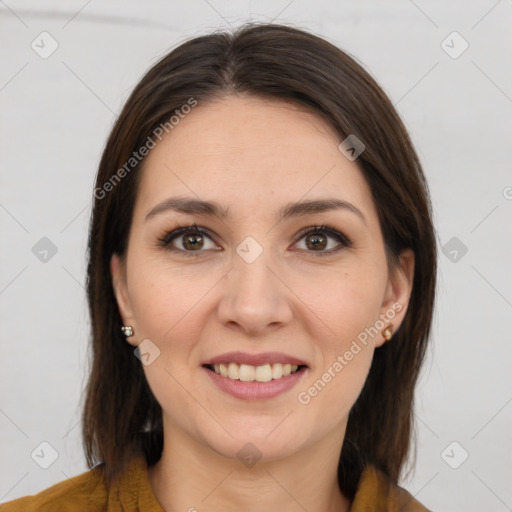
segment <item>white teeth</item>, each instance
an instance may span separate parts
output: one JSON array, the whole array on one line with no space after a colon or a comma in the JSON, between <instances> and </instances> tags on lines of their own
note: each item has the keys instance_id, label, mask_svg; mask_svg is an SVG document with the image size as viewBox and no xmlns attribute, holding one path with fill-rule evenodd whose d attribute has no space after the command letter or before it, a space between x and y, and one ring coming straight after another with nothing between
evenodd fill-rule
<instances>
[{"instance_id":1,"label":"white teeth","mask_svg":"<svg viewBox=\"0 0 512 512\"><path fill-rule=\"evenodd\" d=\"M232 379L238 379L239 375L239 367L237 364L233 363L229 363L228 368L228 377Z\"/></svg>"},{"instance_id":2,"label":"white teeth","mask_svg":"<svg viewBox=\"0 0 512 512\"><path fill-rule=\"evenodd\" d=\"M259 382L268 382L272 380L272 369L270 364L265 364L265 365L257 367L255 373L255 379Z\"/></svg>"},{"instance_id":3,"label":"white teeth","mask_svg":"<svg viewBox=\"0 0 512 512\"><path fill-rule=\"evenodd\" d=\"M274 379L278 379L282 377L283 375L283 365L281 364L276 364L272 366L272 378Z\"/></svg>"},{"instance_id":4,"label":"white teeth","mask_svg":"<svg viewBox=\"0 0 512 512\"><path fill-rule=\"evenodd\" d=\"M239 372L238 376L239 380L244 381L251 382L249 381L254 381L255 379L256 370L254 366L247 365L243 364L242 363L239 367Z\"/></svg>"},{"instance_id":5,"label":"white teeth","mask_svg":"<svg viewBox=\"0 0 512 512\"><path fill-rule=\"evenodd\" d=\"M236 363L230 363L228 364L214 364L213 366L215 373L234 380L239 380L249 382L253 381L262 382L267 382L287 376L299 369L297 365L274 363L276 364L266 364L255 367L255 366L243 364L239 365Z\"/></svg>"}]
</instances>

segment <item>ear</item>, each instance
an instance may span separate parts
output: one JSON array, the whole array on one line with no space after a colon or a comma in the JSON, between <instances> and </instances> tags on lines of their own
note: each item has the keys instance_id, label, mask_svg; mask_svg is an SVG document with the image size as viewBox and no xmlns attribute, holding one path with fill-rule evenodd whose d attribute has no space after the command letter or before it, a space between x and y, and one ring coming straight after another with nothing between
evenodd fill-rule
<instances>
[{"instance_id":1,"label":"ear","mask_svg":"<svg viewBox=\"0 0 512 512\"><path fill-rule=\"evenodd\" d=\"M389 276L382 305L380 318L382 319L386 327L392 325L393 334L397 331L406 315L412 290L414 277L415 259L413 249L406 249L399 255L399 264ZM379 347L387 341L380 335L376 341L375 346Z\"/></svg>"},{"instance_id":2,"label":"ear","mask_svg":"<svg viewBox=\"0 0 512 512\"><path fill-rule=\"evenodd\" d=\"M127 285L125 261L117 254L114 253L111 258L110 265L110 270L113 288L119 311L123 321L123 325L132 326L135 334L137 330L129 296ZM127 342L135 346L138 345L132 337L128 337Z\"/></svg>"}]
</instances>

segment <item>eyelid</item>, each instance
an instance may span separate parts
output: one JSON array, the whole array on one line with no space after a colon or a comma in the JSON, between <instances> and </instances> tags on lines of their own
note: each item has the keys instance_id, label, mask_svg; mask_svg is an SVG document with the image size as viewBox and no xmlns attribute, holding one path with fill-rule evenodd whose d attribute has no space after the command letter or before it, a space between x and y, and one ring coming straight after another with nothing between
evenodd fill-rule
<instances>
[{"instance_id":1,"label":"eyelid","mask_svg":"<svg viewBox=\"0 0 512 512\"><path fill-rule=\"evenodd\" d=\"M172 244L173 240L178 238L181 235L189 233L196 233L205 236L215 242L215 237L211 234L207 228L198 227L195 223L192 225L186 225L184 226L178 225L174 228L165 232L163 236L158 238L158 243L159 247L188 256L194 256L207 251L186 251L173 247Z\"/></svg>"},{"instance_id":2,"label":"eyelid","mask_svg":"<svg viewBox=\"0 0 512 512\"><path fill-rule=\"evenodd\" d=\"M348 247L352 247L353 243L344 233L337 229L325 224L321 224L323 225L318 225L307 227L303 229L298 233L297 237L297 241L309 234L318 232L323 233L337 240Z\"/></svg>"}]
</instances>

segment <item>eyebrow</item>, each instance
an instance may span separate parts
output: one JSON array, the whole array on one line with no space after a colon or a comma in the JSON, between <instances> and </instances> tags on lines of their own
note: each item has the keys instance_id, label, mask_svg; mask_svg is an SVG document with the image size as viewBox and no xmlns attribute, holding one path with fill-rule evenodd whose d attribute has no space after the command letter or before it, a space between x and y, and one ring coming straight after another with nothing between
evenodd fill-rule
<instances>
[{"instance_id":1,"label":"eyebrow","mask_svg":"<svg viewBox=\"0 0 512 512\"><path fill-rule=\"evenodd\" d=\"M217 202L184 197L170 197L156 205L146 216L145 221L155 216L168 211L174 211L188 214L192 214L215 217L221 220L229 217L228 208L224 208ZM343 210L351 212L356 215L366 224L366 219L362 212L355 206L349 202L336 198L323 198L321 199L289 203L277 211L276 216L277 220L285 220L290 218L337 210Z\"/></svg>"}]
</instances>

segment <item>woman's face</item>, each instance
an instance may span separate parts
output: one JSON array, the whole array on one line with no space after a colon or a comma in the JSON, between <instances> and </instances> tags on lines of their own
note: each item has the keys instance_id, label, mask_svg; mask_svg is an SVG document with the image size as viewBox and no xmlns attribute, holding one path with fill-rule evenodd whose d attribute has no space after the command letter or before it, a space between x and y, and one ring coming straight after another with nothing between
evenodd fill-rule
<instances>
[{"instance_id":1,"label":"woman's face","mask_svg":"<svg viewBox=\"0 0 512 512\"><path fill-rule=\"evenodd\" d=\"M402 254L403 271L389 276L381 231L370 190L356 162L348 160L338 148L342 140L323 119L293 104L254 97L232 96L193 108L146 157L134 211L126 259L112 258L113 283L124 324L133 326L134 334L127 342L141 347L144 373L155 396L163 410L165 430L176 429L218 453L232 458L250 441L266 460L285 457L313 445L329 435L342 440L348 414L365 382L375 348L385 342L379 330L391 323L396 331L405 314L411 288L414 262L411 250ZM217 203L226 216L209 215L206 208L193 214L171 209L170 197ZM290 204L333 199L344 201L346 206L322 211L288 208ZM249 379L267 380L280 374L280 365L264 366L280 361L286 373L286 361L306 364L298 373L262 384ZM237 371L236 356L221 356L230 352L257 355L272 353ZM217 374L203 365L220 355L229 374L237 380ZM303 230L324 224L331 230L303 234ZM173 237L172 230L197 225L199 233L189 229Z\"/></svg>"}]
</instances>

